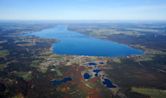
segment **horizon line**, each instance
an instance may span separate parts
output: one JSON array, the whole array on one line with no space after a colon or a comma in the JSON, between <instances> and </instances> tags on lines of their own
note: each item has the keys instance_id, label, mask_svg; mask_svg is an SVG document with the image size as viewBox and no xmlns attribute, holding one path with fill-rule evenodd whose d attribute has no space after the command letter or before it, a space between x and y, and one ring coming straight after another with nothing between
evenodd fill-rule
<instances>
[{"instance_id":1,"label":"horizon line","mask_svg":"<svg viewBox=\"0 0 166 98\"><path fill-rule=\"evenodd\" d=\"M101 20L93 19L95 20L90 19L86 19L76 20L65 19L59 20L61 19L58 20L54 19L56 20L52 19L39 19L41 20L37 19L27 20L28 19L22 20L24 19L0 19L0 22L48 22L52 23L56 22L65 23L81 23L79 22L86 23L103 23L118 22L138 22L136 23L143 22L166 22L166 20L154 20L156 19L152 20L141 20L143 19L137 20Z\"/></svg>"}]
</instances>

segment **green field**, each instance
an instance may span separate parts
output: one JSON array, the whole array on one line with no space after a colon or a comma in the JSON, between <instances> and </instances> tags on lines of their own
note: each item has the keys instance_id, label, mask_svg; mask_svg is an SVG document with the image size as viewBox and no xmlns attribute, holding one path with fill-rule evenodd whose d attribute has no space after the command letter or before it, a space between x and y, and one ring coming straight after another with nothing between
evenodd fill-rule
<instances>
[{"instance_id":1,"label":"green field","mask_svg":"<svg viewBox=\"0 0 166 98\"><path fill-rule=\"evenodd\" d=\"M0 64L0 70L3 70L5 66L5 64Z\"/></svg>"},{"instance_id":2,"label":"green field","mask_svg":"<svg viewBox=\"0 0 166 98\"><path fill-rule=\"evenodd\" d=\"M132 91L135 92L146 95L150 96L152 98L166 98L166 90L153 89L149 88L138 88L134 87L133 86Z\"/></svg>"},{"instance_id":3,"label":"green field","mask_svg":"<svg viewBox=\"0 0 166 98\"><path fill-rule=\"evenodd\" d=\"M32 75L31 72L16 72L16 75L23 78L23 79L27 80L31 80L32 79Z\"/></svg>"},{"instance_id":4,"label":"green field","mask_svg":"<svg viewBox=\"0 0 166 98\"><path fill-rule=\"evenodd\" d=\"M4 57L10 54L9 53L7 50L6 50L0 50L0 57Z\"/></svg>"}]
</instances>

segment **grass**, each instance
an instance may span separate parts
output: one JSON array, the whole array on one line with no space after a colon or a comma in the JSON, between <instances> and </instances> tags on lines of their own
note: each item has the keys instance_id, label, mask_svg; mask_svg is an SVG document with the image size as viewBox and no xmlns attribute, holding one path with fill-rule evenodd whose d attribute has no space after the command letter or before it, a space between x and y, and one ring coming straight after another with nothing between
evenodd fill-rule
<instances>
[{"instance_id":1,"label":"grass","mask_svg":"<svg viewBox=\"0 0 166 98\"><path fill-rule=\"evenodd\" d=\"M36 60L32 61L32 62L30 66L33 67L38 67L38 66L41 61L39 60Z\"/></svg>"},{"instance_id":2,"label":"grass","mask_svg":"<svg viewBox=\"0 0 166 98\"><path fill-rule=\"evenodd\" d=\"M166 90L155 89L151 88L153 89L149 88L138 88L134 87L133 86L132 91L135 92L146 95L150 96L152 98L166 98Z\"/></svg>"},{"instance_id":3,"label":"grass","mask_svg":"<svg viewBox=\"0 0 166 98\"><path fill-rule=\"evenodd\" d=\"M0 57L4 57L10 54L9 53L7 50L6 50L0 50Z\"/></svg>"},{"instance_id":4,"label":"grass","mask_svg":"<svg viewBox=\"0 0 166 98\"><path fill-rule=\"evenodd\" d=\"M32 75L31 72L17 72L16 74L20 77L21 77L26 80L31 80L32 79Z\"/></svg>"}]
</instances>

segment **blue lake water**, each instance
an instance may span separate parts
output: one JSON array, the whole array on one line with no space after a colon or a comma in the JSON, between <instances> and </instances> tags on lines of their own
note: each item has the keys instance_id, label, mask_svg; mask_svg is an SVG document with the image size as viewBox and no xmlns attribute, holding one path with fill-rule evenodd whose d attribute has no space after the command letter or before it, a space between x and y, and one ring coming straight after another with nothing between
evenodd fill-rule
<instances>
[{"instance_id":1,"label":"blue lake water","mask_svg":"<svg viewBox=\"0 0 166 98\"><path fill-rule=\"evenodd\" d=\"M30 35L34 35L43 38L54 38L59 40L59 42L54 43L53 46L53 53L64 55L77 55L94 56L106 56L110 57L119 56L125 56L132 55L143 54L143 51L136 49L134 49L126 45L117 43L112 41L105 40L92 37L82 34L78 32L71 31L66 28L68 27L64 25L60 25L53 28L51 28L36 32L34 32Z\"/></svg>"},{"instance_id":2,"label":"blue lake water","mask_svg":"<svg viewBox=\"0 0 166 98\"><path fill-rule=\"evenodd\" d=\"M106 87L111 88L116 88L116 86L112 84L112 81L108 79L104 79L103 83Z\"/></svg>"},{"instance_id":3,"label":"blue lake water","mask_svg":"<svg viewBox=\"0 0 166 98\"><path fill-rule=\"evenodd\" d=\"M89 73L84 73L83 77L85 78L83 79L90 79L90 77L91 77Z\"/></svg>"},{"instance_id":4,"label":"blue lake water","mask_svg":"<svg viewBox=\"0 0 166 98\"><path fill-rule=\"evenodd\" d=\"M101 70L100 69L96 69L92 71L95 72L95 76L98 76L99 72L101 72Z\"/></svg>"},{"instance_id":5,"label":"blue lake water","mask_svg":"<svg viewBox=\"0 0 166 98\"><path fill-rule=\"evenodd\" d=\"M98 65L94 62L90 62L89 64L88 62L88 66L94 66Z\"/></svg>"},{"instance_id":6,"label":"blue lake water","mask_svg":"<svg viewBox=\"0 0 166 98\"><path fill-rule=\"evenodd\" d=\"M52 80L51 83L56 86L61 85L63 83L65 83L72 80L72 78L71 77L67 77L61 80Z\"/></svg>"}]
</instances>

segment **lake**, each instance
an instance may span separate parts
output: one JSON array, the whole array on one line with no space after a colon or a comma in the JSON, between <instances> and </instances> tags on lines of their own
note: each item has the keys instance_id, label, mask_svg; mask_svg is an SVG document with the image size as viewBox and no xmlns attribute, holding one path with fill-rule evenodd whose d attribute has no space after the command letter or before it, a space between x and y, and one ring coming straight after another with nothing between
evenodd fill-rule
<instances>
[{"instance_id":1,"label":"lake","mask_svg":"<svg viewBox=\"0 0 166 98\"><path fill-rule=\"evenodd\" d=\"M51 80L51 83L56 86L60 85L69 81L72 81L72 78L70 77L66 77L61 80L58 80L54 79L56 80Z\"/></svg>"},{"instance_id":2,"label":"lake","mask_svg":"<svg viewBox=\"0 0 166 98\"><path fill-rule=\"evenodd\" d=\"M53 47L53 53L63 55L76 55L93 56L103 56L110 57L123 56L136 55L143 54L143 51L141 50L132 48L126 45L117 43L112 41L101 39L96 38L82 34L81 33L68 30L66 25L58 25L58 26L40 31L31 33L31 35L34 35L43 38L54 38L59 40L58 42L54 43L52 47Z\"/></svg>"}]
</instances>

